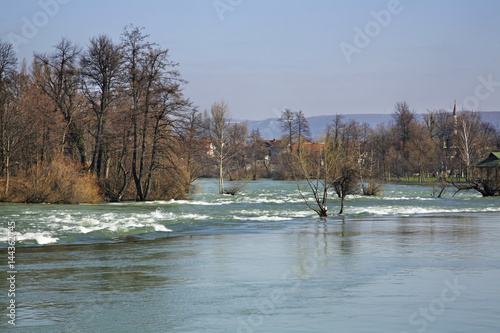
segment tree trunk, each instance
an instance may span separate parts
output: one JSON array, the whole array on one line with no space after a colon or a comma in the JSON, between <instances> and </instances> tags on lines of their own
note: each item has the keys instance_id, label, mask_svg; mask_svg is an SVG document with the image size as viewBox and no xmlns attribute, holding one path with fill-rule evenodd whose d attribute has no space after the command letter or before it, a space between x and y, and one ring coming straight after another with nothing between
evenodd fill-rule
<instances>
[{"instance_id":1,"label":"tree trunk","mask_svg":"<svg viewBox=\"0 0 500 333\"><path fill-rule=\"evenodd\" d=\"M138 172L137 168L138 148L139 150L138 143L138 133L136 119L134 119L134 144L132 158L132 174L136 188L136 200L139 201L143 201L143 194L141 182L142 175Z\"/></svg>"},{"instance_id":2,"label":"tree trunk","mask_svg":"<svg viewBox=\"0 0 500 333\"><path fill-rule=\"evenodd\" d=\"M341 207L339 212L338 215L342 215L343 214L344 206L344 201L345 197L343 194L341 197Z\"/></svg>"},{"instance_id":3,"label":"tree trunk","mask_svg":"<svg viewBox=\"0 0 500 333\"><path fill-rule=\"evenodd\" d=\"M219 162L219 194L222 195L224 191L223 178L223 156L221 151Z\"/></svg>"},{"instance_id":4,"label":"tree trunk","mask_svg":"<svg viewBox=\"0 0 500 333\"><path fill-rule=\"evenodd\" d=\"M7 198L9 190L10 180L10 160L9 156L6 156L5 161L5 166L4 164L5 172L5 185L4 194L5 198Z\"/></svg>"},{"instance_id":5,"label":"tree trunk","mask_svg":"<svg viewBox=\"0 0 500 333\"><path fill-rule=\"evenodd\" d=\"M122 170L124 179L123 184L117 195L116 200L117 202L121 201L122 198L124 194L126 188L128 184L128 175L123 163L120 163L120 169Z\"/></svg>"},{"instance_id":6,"label":"tree trunk","mask_svg":"<svg viewBox=\"0 0 500 333\"><path fill-rule=\"evenodd\" d=\"M94 144L94 150L91 164L90 169L95 172L98 178L100 179L101 177L102 162L103 152L102 143L103 121L102 116L98 116L97 132L96 133Z\"/></svg>"}]
</instances>

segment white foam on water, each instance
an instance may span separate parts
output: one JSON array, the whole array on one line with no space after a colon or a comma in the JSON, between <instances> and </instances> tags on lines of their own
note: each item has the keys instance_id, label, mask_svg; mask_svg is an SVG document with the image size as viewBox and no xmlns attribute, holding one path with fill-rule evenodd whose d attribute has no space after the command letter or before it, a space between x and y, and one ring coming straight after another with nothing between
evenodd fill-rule
<instances>
[{"instance_id":1,"label":"white foam on water","mask_svg":"<svg viewBox=\"0 0 500 333\"><path fill-rule=\"evenodd\" d=\"M55 242L66 234L89 234L94 232L105 231L120 235L129 233L135 229L140 229L136 231L141 234L140 228L164 232L171 232L172 230L164 226L160 221L170 220L174 220L181 217L171 212L165 212L160 208L150 212L142 213L130 213L108 212L101 215L97 213L88 213L76 212L72 213L62 212L55 214L49 214L36 220L36 224L43 224L43 228L53 236L49 237L46 233L44 238L39 234L37 240L38 244ZM205 219L207 215L194 215L189 218ZM34 235L27 233L31 237Z\"/></svg>"},{"instance_id":2,"label":"white foam on water","mask_svg":"<svg viewBox=\"0 0 500 333\"><path fill-rule=\"evenodd\" d=\"M105 228L106 227L94 228L88 228L84 226L80 226L79 229L80 232L84 234L86 234L100 230L104 230Z\"/></svg>"},{"instance_id":3,"label":"white foam on water","mask_svg":"<svg viewBox=\"0 0 500 333\"><path fill-rule=\"evenodd\" d=\"M403 197L405 196L397 197L390 197L384 196L386 197L380 197L381 200L386 201L408 201L412 200L419 201L429 201L436 200L436 199L429 196L430 197Z\"/></svg>"},{"instance_id":4,"label":"white foam on water","mask_svg":"<svg viewBox=\"0 0 500 333\"><path fill-rule=\"evenodd\" d=\"M456 214L474 212L478 210L471 208L445 208L438 207L398 206L371 206L363 207L351 208L347 206L346 210L349 210L355 214L365 214L379 216L393 215L398 216L405 216L425 214L444 214L451 213ZM492 212L500 211L500 207L492 207L490 208L486 208L482 211Z\"/></svg>"},{"instance_id":5,"label":"white foam on water","mask_svg":"<svg viewBox=\"0 0 500 333\"><path fill-rule=\"evenodd\" d=\"M158 208L153 212L152 211L151 216L156 219L161 219L165 218L165 214L163 210L159 208Z\"/></svg>"},{"instance_id":6,"label":"white foam on water","mask_svg":"<svg viewBox=\"0 0 500 333\"><path fill-rule=\"evenodd\" d=\"M240 202L249 203L265 203L282 204L286 202L284 199L273 198L269 198L265 197L263 198L244 198L240 200Z\"/></svg>"},{"instance_id":7,"label":"white foam on water","mask_svg":"<svg viewBox=\"0 0 500 333\"><path fill-rule=\"evenodd\" d=\"M200 220L205 220L210 218L211 217L207 215L195 214L187 214L183 215L178 216L183 219Z\"/></svg>"},{"instance_id":8,"label":"white foam on water","mask_svg":"<svg viewBox=\"0 0 500 333\"><path fill-rule=\"evenodd\" d=\"M155 231L168 232L172 232L173 230L167 228L163 225L162 225L157 224L153 225Z\"/></svg>"},{"instance_id":9,"label":"white foam on water","mask_svg":"<svg viewBox=\"0 0 500 333\"><path fill-rule=\"evenodd\" d=\"M249 221L262 221L269 222L288 221L293 219L289 217L275 216L271 216L267 215L250 217L240 216L236 216L236 215L232 217L236 220Z\"/></svg>"},{"instance_id":10,"label":"white foam on water","mask_svg":"<svg viewBox=\"0 0 500 333\"><path fill-rule=\"evenodd\" d=\"M309 210L305 211L286 211L282 212L282 215L288 216L296 218L300 218L312 216L316 216L316 213L311 209Z\"/></svg>"},{"instance_id":11,"label":"white foam on water","mask_svg":"<svg viewBox=\"0 0 500 333\"><path fill-rule=\"evenodd\" d=\"M253 209L249 209L251 210L231 211L232 215L235 220L241 220L264 221L286 221L291 220L295 218L301 218L305 217L314 216L315 213L311 210L303 210L299 211L287 210L271 210Z\"/></svg>"},{"instance_id":12,"label":"white foam on water","mask_svg":"<svg viewBox=\"0 0 500 333\"><path fill-rule=\"evenodd\" d=\"M226 198L219 198L219 200L213 202L196 200L176 200L175 203L183 205L190 205L205 206L224 205L231 204L232 202L227 200L223 200Z\"/></svg>"},{"instance_id":13,"label":"white foam on water","mask_svg":"<svg viewBox=\"0 0 500 333\"><path fill-rule=\"evenodd\" d=\"M182 214L184 213L164 212L162 208L157 208L155 211L149 214L138 214L136 217L143 222L153 223L159 220L176 221L184 219L197 220L204 220L209 218L208 215L192 213ZM135 216L132 216L131 219L135 219Z\"/></svg>"},{"instance_id":14,"label":"white foam on water","mask_svg":"<svg viewBox=\"0 0 500 333\"><path fill-rule=\"evenodd\" d=\"M486 207L484 210L484 211L489 212L500 212L500 206L496 206L498 207Z\"/></svg>"},{"instance_id":15,"label":"white foam on water","mask_svg":"<svg viewBox=\"0 0 500 333\"><path fill-rule=\"evenodd\" d=\"M45 244L56 243L59 239L60 238L51 236L48 232L28 232L23 234L17 233L16 238L17 242L23 242L29 240L35 240L38 244L43 245Z\"/></svg>"}]
</instances>

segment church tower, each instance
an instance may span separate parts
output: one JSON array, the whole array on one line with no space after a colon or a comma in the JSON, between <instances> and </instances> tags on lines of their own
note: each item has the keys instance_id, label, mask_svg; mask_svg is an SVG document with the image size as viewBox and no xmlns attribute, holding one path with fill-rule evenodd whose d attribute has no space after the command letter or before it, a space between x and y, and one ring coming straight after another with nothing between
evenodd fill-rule
<instances>
[{"instance_id":1,"label":"church tower","mask_svg":"<svg viewBox=\"0 0 500 333\"><path fill-rule=\"evenodd\" d=\"M456 101L455 99L453 112L454 126L454 133L456 136L457 132L458 120L456 106Z\"/></svg>"}]
</instances>

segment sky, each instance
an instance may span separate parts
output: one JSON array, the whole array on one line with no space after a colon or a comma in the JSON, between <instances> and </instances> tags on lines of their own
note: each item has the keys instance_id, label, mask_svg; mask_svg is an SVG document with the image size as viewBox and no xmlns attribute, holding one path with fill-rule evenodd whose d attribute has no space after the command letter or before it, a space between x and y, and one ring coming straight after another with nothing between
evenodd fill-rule
<instances>
[{"instance_id":1,"label":"sky","mask_svg":"<svg viewBox=\"0 0 500 333\"><path fill-rule=\"evenodd\" d=\"M225 99L234 119L260 120L280 116L285 107L309 116L341 114L393 113L396 102L405 101L419 114L434 109L452 110L455 99L459 110L500 111L500 31L499 26L500 0L370 0L362 1L340 0L123 0L0 0L0 39L14 44L19 60L33 61L33 52L50 52L63 36L85 48L90 38L105 33L118 43L124 27L130 24L141 27L150 35L150 40L169 50L171 60L179 63L179 71L187 82L183 91L201 111L209 109L213 103Z\"/></svg>"}]
</instances>

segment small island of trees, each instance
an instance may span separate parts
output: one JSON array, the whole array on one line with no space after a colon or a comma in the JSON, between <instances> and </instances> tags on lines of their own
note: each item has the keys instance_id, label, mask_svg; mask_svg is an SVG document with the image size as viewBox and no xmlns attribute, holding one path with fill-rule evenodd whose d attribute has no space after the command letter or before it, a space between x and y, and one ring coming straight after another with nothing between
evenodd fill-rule
<instances>
[{"instance_id":1,"label":"small island of trees","mask_svg":"<svg viewBox=\"0 0 500 333\"><path fill-rule=\"evenodd\" d=\"M169 51L150 41L143 29L131 25L124 28L119 44L106 35L93 36L83 48L64 38L48 53L35 53L33 62L29 66L24 60L20 67L12 45L0 40L0 200L9 202L50 203L70 203L133 200L141 201L179 199L188 197L193 193L195 180L201 177L215 177L219 179L219 193L235 194L246 181L263 177L279 180L296 180L298 188L307 205L321 216L328 216L327 198L333 193L341 199L340 215L347 195L360 192L365 195L378 195L385 181L433 181L437 186L434 196L441 196L449 185L458 190L474 189L485 195L500 195L500 182L497 168L492 172L477 168L475 164L500 148L500 136L497 128L482 119L480 113L470 111L428 110L420 120L415 111L404 101L396 103L392 122L371 128L369 124L346 120L341 114L337 114L321 136L313 139L306 116L302 111L284 110L279 120L283 135L280 139L264 140L257 129L249 134L246 122L232 122L230 109L224 100L216 101L209 111L200 112L183 93L184 81L177 69L178 64L170 59ZM229 187L224 185L224 179L233 181Z\"/></svg>"}]
</instances>

